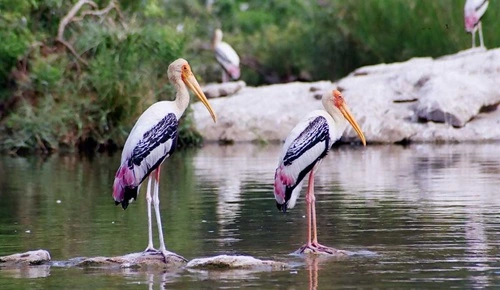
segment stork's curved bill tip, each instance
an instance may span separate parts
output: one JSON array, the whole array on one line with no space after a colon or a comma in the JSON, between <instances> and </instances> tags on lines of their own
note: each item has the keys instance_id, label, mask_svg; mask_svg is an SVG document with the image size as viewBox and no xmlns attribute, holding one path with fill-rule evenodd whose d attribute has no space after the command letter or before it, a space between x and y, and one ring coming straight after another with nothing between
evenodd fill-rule
<instances>
[{"instance_id":1,"label":"stork's curved bill tip","mask_svg":"<svg viewBox=\"0 0 500 290\"><path fill-rule=\"evenodd\" d=\"M350 111L350 110L346 103L344 102L343 97L340 91L334 89L333 93L336 104L336 105L347 120L351 125L360 138L363 145L366 146L366 139L359 125Z\"/></svg>"},{"instance_id":2,"label":"stork's curved bill tip","mask_svg":"<svg viewBox=\"0 0 500 290\"><path fill-rule=\"evenodd\" d=\"M201 87L196 79L190 70L185 71L187 72L183 72L183 79L185 83L194 93L205 106L209 112L214 122L214 124L217 120L216 114L215 113L207 98L201 88Z\"/></svg>"}]
</instances>

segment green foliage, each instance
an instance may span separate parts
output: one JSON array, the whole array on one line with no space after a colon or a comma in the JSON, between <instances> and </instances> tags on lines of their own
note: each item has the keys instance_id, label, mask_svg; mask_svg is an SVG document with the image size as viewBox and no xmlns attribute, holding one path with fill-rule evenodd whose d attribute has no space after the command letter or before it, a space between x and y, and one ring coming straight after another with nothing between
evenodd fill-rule
<instances>
[{"instance_id":1,"label":"green foliage","mask_svg":"<svg viewBox=\"0 0 500 290\"><path fill-rule=\"evenodd\" d=\"M122 126L129 127L135 120L149 105L158 100L168 82L166 75L166 70L169 64L181 53L183 44L181 37L175 38L176 33L167 27L147 27L132 29L126 34L119 30L100 29L97 24L88 24L94 27L85 29L92 35L87 35L88 39L83 38L76 44L92 56L88 72L81 80L82 85L90 87L94 99L92 103L100 105L90 112L94 120L99 120L97 130L91 137L95 138L100 142L105 142L106 137L116 140L123 140L123 131L127 131ZM109 128L116 128L117 132L109 132ZM93 121L87 126L92 127Z\"/></svg>"},{"instance_id":2,"label":"green foliage","mask_svg":"<svg viewBox=\"0 0 500 290\"><path fill-rule=\"evenodd\" d=\"M439 56L470 47L470 36L464 32L463 15L463 4L456 1L413 1L370 1L370 5L366 2L360 2L355 6L352 2L344 8L351 9L356 8L359 13L346 14L345 21L355 28L348 32L364 47L368 48L374 57L373 61L377 62L386 60L393 61L403 60L416 56ZM487 14L495 13L491 7ZM496 37L487 37L491 41Z\"/></svg>"},{"instance_id":3,"label":"green foliage","mask_svg":"<svg viewBox=\"0 0 500 290\"><path fill-rule=\"evenodd\" d=\"M184 38L168 27L161 25L150 25L138 26L133 23L127 29L114 25L107 26L93 21L84 21L77 30L72 30L66 34L75 36L74 46L76 51L83 51L88 64L80 74L74 72L74 59L66 54L54 53L43 55L37 51L31 54L29 78L23 85L16 110L4 119L2 131L9 138L4 138L0 144L3 150L23 151L36 149L46 151L62 148L74 148L81 143L103 146L110 143L122 144L138 116L150 105L165 94L172 95L166 75L167 66L182 53Z\"/></svg>"},{"instance_id":4,"label":"green foliage","mask_svg":"<svg viewBox=\"0 0 500 290\"><path fill-rule=\"evenodd\" d=\"M199 27L195 35L208 40L215 27L222 27L225 41L231 44L240 55L243 61L242 79L253 86L264 83L303 80L337 79L344 76L360 66L385 62L403 61L415 56L425 56L438 57L471 47L471 35L464 32L463 13L464 1L448 0L396 0L310 1L306 0L274 1L236 1L227 0L215 2L211 13L205 12L213 18L203 16L206 26ZM495 20L500 10L500 1L490 1L488 10L483 18L483 29L485 42L488 47L496 47L500 45L500 37L497 32L500 28L500 23ZM199 49L194 51L200 64L210 65L213 61L213 55L209 53L199 55ZM203 75L208 80L219 80L219 75ZM201 69L202 72L213 73L211 68Z\"/></svg>"},{"instance_id":5,"label":"green foliage","mask_svg":"<svg viewBox=\"0 0 500 290\"><path fill-rule=\"evenodd\" d=\"M35 106L27 101L22 101L15 113L11 114L7 119L5 125L2 129L4 135L13 136L10 138L4 138L1 145L5 149L14 149L18 152L25 152L33 150L34 147L44 152L48 152L57 147L59 140L57 135L66 136L69 132L66 124L71 121L72 117L66 107L66 105L61 106L57 106L56 102L51 95L48 95Z\"/></svg>"},{"instance_id":6,"label":"green foliage","mask_svg":"<svg viewBox=\"0 0 500 290\"><path fill-rule=\"evenodd\" d=\"M178 138L177 147L183 148L190 147L198 147L202 145L203 139L200 133L195 129L195 125L193 121L192 115L192 111L189 106L185 113L181 118L179 125L178 132Z\"/></svg>"},{"instance_id":7,"label":"green foliage","mask_svg":"<svg viewBox=\"0 0 500 290\"><path fill-rule=\"evenodd\" d=\"M22 12L26 9L22 6L15 6L19 10L12 12L0 13L0 84L0 101L4 100L7 94L4 90L8 85L8 80L11 69L14 67L19 58L23 57L27 50L33 37L26 25L26 19L22 16ZM2 11L1 7L6 6L4 2L5 0L0 1L0 11ZM21 4L16 1L17 5ZM17 1L21 3L25 1Z\"/></svg>"},{"instance_id":8,"label":"green foliage","mask_svg":"<svg viewBox=\"0 0 500 290\"><path fill-rule=\"evenodd\" d=\"M30 75L32 84L35 91L40 92L50 92L56 90L61 83L63 79L64 75L64 68L67 63L67 58L61 58L57 55L50 55L49 57L43 58L38 57L33 60Z\"/></svg>"}]
</instances>

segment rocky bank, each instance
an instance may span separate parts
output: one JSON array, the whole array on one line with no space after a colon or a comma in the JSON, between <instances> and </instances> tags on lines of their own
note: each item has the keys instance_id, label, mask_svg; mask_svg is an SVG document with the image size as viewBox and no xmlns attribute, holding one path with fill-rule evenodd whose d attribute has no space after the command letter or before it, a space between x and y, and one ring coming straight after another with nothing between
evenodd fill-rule
<instances>
[{"instance_id":1,"label":"rocky bank","mask_svg":"<svg viewBox=\"0 0 500 290\"><path fill-rule=\"evenodd\" d=\"M243 87L233 94L224 98L210 99L219 120L215 125L201 102L194 104L193 108L196 127L207 141L226 142L271 142L284 140L294 125L309 112L322 107L320 97L324 91L338 88L343 94L352 112L365 133L368 142L374 143L439 142L480 142L500 140L500 112L497 108L500 103L500 49L491 49L477 48L434 59L428 57L411 59L405 62L361 67L346 77L335 82L325 81L310 83L293 83L256 87ZM345 142L357 141L357 137L352 129L348 128L341 139ZM231 86L235 84L221 84L221 86ZM228 91L221 87L220 91ZM212 91L217 89L211 86Z\"/></svg>"}]
</instances>

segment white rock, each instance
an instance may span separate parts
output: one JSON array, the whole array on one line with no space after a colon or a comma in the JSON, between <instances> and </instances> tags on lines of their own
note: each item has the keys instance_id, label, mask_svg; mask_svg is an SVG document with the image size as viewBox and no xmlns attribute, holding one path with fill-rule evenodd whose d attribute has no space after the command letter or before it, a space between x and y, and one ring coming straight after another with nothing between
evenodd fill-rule
<instances>
[{"instance_id":1,"label":"white rock","mask_svg":"<svg viewBox=\"0 0 500 290\"><path fill-rule=\"evenodd\" d=\"M206 141L227 141L231 142L254 141L280 141L284 139L295 124L308 112L315 109L321 108L321 102L313 97L318 93L310 90L313 86L323 89L330 89L334 87L331 82L319 82L315 83L293 83L259 87L247 87L231 97L209 100L218 117L218 121L214 124L204 105L200 103L196 103L192 106L197 130L202 134Z\"/></svg>"},{"instance_id":2,"label":"white rock","mask_svg":"<svg viewBox=\"0 0 500 290\"><path fill-rule=\"evenodd\" d=\"M205 94L208 98L214 98L228 96L233 94L237 92L246 86L246 83L243 81L235 81L237 82L216 83L204 85L202 89Z\"/></svg>"},{"instance_id":3,"label":"white rock","mask_svg":"<svg viewBox=\"0 0 500 290\"><path fill-rule=\"evenodd\" d=\"M364 132L368 142L383 143L405 142L409 141L428 142L500 141L500 114L496 108L500 102L500 91L497 84L500 84L500 50L471 49L437 59L427 58L414 58L402 63L382 64L359 68L336 84L343 94L356 119ZM317 96L326 90L335 89L336 85L328 81L313 83L294 83L257 87L245 87L231 97L210 101L219 119L215 125L212 121L209 114L201 103L194 104L193 108L196 127L207 141L245 142L250 141L283 141L295 124L309 112L322 107ZM346 141L358 141L358 137L349 126L341 140ZM483 112L485 108L489 108L488 112Z\"/></svg>"}]
</instances>

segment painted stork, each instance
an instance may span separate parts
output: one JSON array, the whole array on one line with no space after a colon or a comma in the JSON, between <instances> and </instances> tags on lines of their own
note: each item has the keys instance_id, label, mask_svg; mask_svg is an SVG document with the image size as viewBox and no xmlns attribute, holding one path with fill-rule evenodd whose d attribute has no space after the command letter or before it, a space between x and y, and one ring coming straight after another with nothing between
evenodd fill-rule
<instances>
[{"instance_id":1,"label":"painted stork","mask_svg":"<svg viewBox=\"0 0 500 290\"><path fill-rule=\"evenodd\" d=\"M475 42L475 35L476 31L479 31L480 47L484 47L481 22L481 18L484 14L489 4L488 0L466 0L464 11L464 15L465 27L466 31L472 34L472 47L474 48L476 43Z\"/></svg>"},{"instance_id":2,"label":"painted stork","mask_svg":"<svg viewBox=\"0 0 500 290\"><path fill-rule=\"evenodd\" d=\"M235 80L239 79L240 75L240 66L239 68L240 61L239 57L235 50L227 43L222 41L223 35L222 31L220 29L216 29L213 36L213 40L212 44L217 62L220 64L223 70L222 73L222 82L228 82L230 79Z\"/></svg>"},{"instance_id":3,"label":"painted stork","mask_svg":"<svg viewBox=\"0 0 500 290\"><path fill-rule=\"evenodd\" d=\"M123 148L120 166L116 173L113 188L113 195L116 205L121 204L124 210L128 207L129 203L137 198L141 184L149 176L146 195L148 219L148 245L144 252L161 252L165 258L169 255L175 255L174 253L167 251L164 241L162 227L159 204L159 186L161 163L175 151L178 131L178 122L188 105L190 98L188 88L192 90L195 94L207 108L215 123L217 117L193 74L187 61L183 59L178 59L168 66L168 78L175 88L176 92L176 97L174 101L161 101L153 104L140 116L130 133ZM160 247L157 251L153 246L152 231L151 204L153 204L157 222Z\"/></svg>"},{"instance_id":4,"label":"painted stork","mask_svg":"<svg viewBox=\"0 0 500 290\"><path fill-rule=\"evenodd\" d=\"M317 234L314 187L314 174L317 170L322 160L327 154L333 143L341 137L349 122L361 139L362 143L366 146L366 141L363 133L351 113L341 94L337 89L323 94L322 103L325 109L313 111L303 120L294 127L286 139L283 148L275 174L274 193L278 209L284 212L294 207L299 196L305 177L309 173L306 201L308 225L308 239L306 244L299 249L298 253L308 252L334 254L337 250L318 244Z\"/></svg>"}]
</instances>

